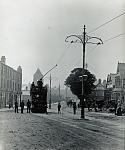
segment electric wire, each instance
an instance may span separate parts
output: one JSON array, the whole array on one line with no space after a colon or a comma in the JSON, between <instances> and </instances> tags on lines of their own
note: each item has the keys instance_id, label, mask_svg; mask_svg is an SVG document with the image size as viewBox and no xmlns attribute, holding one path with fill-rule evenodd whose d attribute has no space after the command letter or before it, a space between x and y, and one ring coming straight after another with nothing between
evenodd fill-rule
<instances>
[{"instance_id":1,"label":"electric wire","mask_svg":"<svg viewBox=\"0 0 125 150\"><path fill-rule=\"evenodd\" d=\"M125 35L125 33L120 33L122 34L119 34L115 36L105 40L104 39L104 43L117 38L123 35Z\"/></svg>"},{"instance_id":2,"label":"electric wire","mask_svg":"<svg viewBox=\"0 0 125 150\"><path fill-rule=\"evenodd\" d=\"M104 43L103 44L105 44L105 42L107 42L114 39L119 37L123 35L125 35L125 33L120 33L122 34L119 34L115 36L110 38L103 41ZM97 50L95 49L99 46L97 44L95 47L89 50L88 51L87 55L88 55L92 52L94 52L91 50ZM64 51L62 55L60 56L63 56L59 58L61 58L62 61L62 59L65 55L67 52L68 51ZM74 65L78 64L80 62L80 58L79 60L76 60L78 61L74 63Z\"/></svg>"},{"instance_id":3,"label":"electric wire","mask_svg":"<svg viewBox=\"0 0 125 150\"><path fill-rule=\"evenodd\" d=\"M125 35L125 33L122 33L117 35L107 39L103 41L103 45L104 44L109 41L117 38L121 36ZM87 55L94 51L95 49L96 51L96 49L98 45L96 46L92 49L90 49L90 50L87 54ZM92 50L93 50L93 51L92 52Z\"/></svg>"},{"instance_id":4,"label":"electric wire","mask_svg":"<svg viewBox=\"0 0 125 150\"><path fill-rule=\"evenodd\" d=\"M98 46L97 44L95 47L89 50L87 50L87 55L88 55L95 50Z\"/></svg>"},{"instance_id":5,"label":"electric wire","mask_svg":"<svg viewBox=\"0 0 125 150\"><path fill-rule=\"evenodd\" d=\"M125 15L125 12L123 12L123 13L113 18L99 26L87 33L91 33L94 32L100 28L111 22L116 19L124 15Z\"/></svg>"},{"instance_id":6,"label":"electric wire","mask_svg":"<svg viewBox=\"0 0 125 150\"><path fill-rule=\"evenodd\" d=\"M122 34L119 34L113 37L107 39L103 41L104 43L102 44L104 44L109 41L117 38L121 36L125 35L125 33L120 33ZM64 57L68 51L64 51L60 57L59 62L57 63L61 62ZM94 52L91 50L97 50L95 49L99 46L97 44L95 47L89 50L88 51L87 55L91 53L92 52ZM75 63L72 65L74 66L78 64L79 62L80 64L81 59L78 59L76 63L76 60ZM121 16L120 14L119 16ZM117 17L118 17L118 16L117 15ZM116 18L116 17L115 16L115 18ZM114 20L114 19L113 18L113 20ZM60 65L61 65L61 64L60 63ZM61 69L62 71L62 68ZM66 71L66 70L65 69L65 71Z\"/></svg>"},{"instance_id":7,"label":"electric wire","mask_svg":"<svg viewBox=\"0 0 125 150\"><path fill-rule=\"evenodd\" d=\"M103 41L104 43L102 44L104 44L109 41L117 38L123 35L125 35L125 33L120 33L122 34L119 34L115 36L110 38ZM95 47L89 50L86 51L88 51L87 55L89 56L90 53L94 51L95 51L98 46L97 44ZM77 65L81 60L80 58L79 60L76 60L78 61L74 63L73 66Z\"/></svg>"},{"instance_id":8,"label":"electric wire","mask_svg":"<svg viewBox=\"0 0 125 150\"><path fill-rule=\"evenodd\" d=\"M63 60L66 55L66 53L67 53L72 50L68 48L70 47L67 48L70 50L65 51L67 50L64 50L57 61L57 64L61 64Z\"/></svg>"}]
</instances>

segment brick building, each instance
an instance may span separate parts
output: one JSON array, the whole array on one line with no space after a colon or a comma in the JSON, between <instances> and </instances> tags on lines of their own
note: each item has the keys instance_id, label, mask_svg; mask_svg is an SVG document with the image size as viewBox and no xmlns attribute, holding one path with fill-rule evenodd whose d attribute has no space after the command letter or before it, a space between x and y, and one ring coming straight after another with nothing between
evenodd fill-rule
<instances>
[{"instance_id":1,"label":"brick building","mask_svg":"<svg viewBox=\"0 0 125 150\"><path fill-rule=\"evenodd\" d=\"M0 66L0 108L6 107L6 106L10 104L12 107L16 99L19 103L21 99L21 95L22 81L22 70L20 66L16 70L11 67L7 65L6 64L6 60L5 56L3 56L1 57Z\"/></svg>"}]
</instances>

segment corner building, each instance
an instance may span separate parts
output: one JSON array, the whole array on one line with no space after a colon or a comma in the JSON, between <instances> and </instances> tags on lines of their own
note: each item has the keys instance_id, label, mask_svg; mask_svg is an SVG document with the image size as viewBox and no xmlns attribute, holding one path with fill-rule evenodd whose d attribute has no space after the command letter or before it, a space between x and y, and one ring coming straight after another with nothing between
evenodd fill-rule
<instances>
[{"instance_id":1,"label":"corner building","mask_svg":"<svg viewBox=\"0 0 125 150\"><path fill-rule=\"evenodd\" d=\"M0 66L0 108L3 108L9 105L10 104L12 108L14 105L15 100L17 100L20 105L22 90L21 92L22 84L22 70L20 66L16 70L7 65L6 64L6 60L5 56L3 56L1 57Z\"/></svg>"}]
</instances>

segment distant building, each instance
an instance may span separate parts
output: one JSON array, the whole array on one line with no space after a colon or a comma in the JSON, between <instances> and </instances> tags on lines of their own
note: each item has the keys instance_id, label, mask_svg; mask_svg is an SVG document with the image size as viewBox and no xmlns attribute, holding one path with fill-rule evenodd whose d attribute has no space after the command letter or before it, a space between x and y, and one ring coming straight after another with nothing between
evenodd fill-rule
<instances>
[{"instance_id":1,"label":"distant building","mask_svg":"<svg viewBox=\"0 0 125 150\"><path fill-rule=\"evenodd\" d=\"M94 94L92 94L93 96L92 97L95 102L95 105L96 103L98 107L101 111L102 109L102 108L105 104L105 90L106 92L105 79L102 83L100 78L99 80L95 82L95 88L92 93Z\"/></svg>"},{"instance_id":2,"label":"distant building","mask_svg":"<svg viewBox=\"0 0 125 150\"><path fill-rule=\"evenodd\" d=\"M43 76L39 68L38 68L34 74L33 77L33 81L35 85L37 85L37 81L41 79Z\"/></svg>"},{"instance_id":3,"label":"distant building","mask_svg":"<svg viewBox=\"0 0 125 150\"><path fill-rule=\"evenodd\" d=\"M112 92L115 87L115 78L117 74L115 73L116 74L111 73L109 75L108 73L107 80L106 91L105 95L106 99L108 105L109 103L109 107L111 105L115 105L114 100L112 98Z\"/></svg>"},{"instance_id":4,"label":"distant building","mask_svg":"<svg viewBox=\"0 0 125 150\"><path fill-rule=\"evenodd\" d=\"M102 84L106 89L107 81L106 80L103 80Z\"/></svg>"},{"instance_id":5,"label":"distant building","mask_svg":"<svg viewBox=\"0 0 125 150\"><path fill-rule=\"evenodd\" d=\"M99 79L97 84L94 86L96 86L94 90L95 92L96 101L104 101L105 97L105 87L101 81L101 79Z\"/></svg>"},{"instance_id":6,"label":"distant building","mask_svg":"<svg viewBox=\"0 0 125 150\"><path fill-rule=\"evenodd\" d=\"M22 80L22 68L19 66L16 70L7 65L6 64L6 60L5 56L3 56L1 57L0 66L0 108L5 107L10 104L12 107L16 99L17 100L20 102L21 96Z\"/></svg>"},{"instance_id":7,"label":"distant building","mask_svg":"<svg viewBox=\"0 0 125 150\"><path fill-rule=\"evenodd\" d=\"M119 99L121 102L122 107L124 107L125 109L125 63L120 63L118 62L116 74L112 74L108 75L107 80L107 90L110 90L110 101L113 101L114 103L118 102Z\"/></svg>"},{"instance_id":8,"label":"distant building","mask_svg":"<svg viewBox=\"0 0 125 150\"><path fill-rule=\"evenodd\" d=\"M125 63L118 63L117 70L117 75L115 77L115 88L113 90L112 94L112 98L115 102L116 101L120 100L121 101L121 105L125 108Z\"/></svg>"},{"instance_id":9,"label":"distant building","mask_svg":"<svg viewBox=\"0 0 125 150\"><path fill-rule=\"evenodd\" d=\"M25 88L23 85L22 92L22 98L21 98L24 102L25 106L27 103L28 99L31 100L30 93L30 84L26 85L25 84Z\"/></svg>"},{"instance_id":10,"label":"distant building","mask_svg":"<svg viewBox=\"0 0 125 150\"><path fill-rule=\"evenodd\" d=\"M107 77L107 88L110 89L111 87L111 89L115 87L115 78L117 74L115 73L116 74L110 73Z\"/></svg>"}]
</instances>

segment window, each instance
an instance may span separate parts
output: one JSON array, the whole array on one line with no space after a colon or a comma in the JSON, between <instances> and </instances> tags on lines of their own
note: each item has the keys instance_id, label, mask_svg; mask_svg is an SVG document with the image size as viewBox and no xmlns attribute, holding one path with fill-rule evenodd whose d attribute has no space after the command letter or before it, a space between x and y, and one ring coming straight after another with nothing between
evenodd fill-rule
<instances>
[{"instance_id":1,"label":"window","mask_svg":"<svg viewBox=\"0 0 125 150\"><path fill-rule=\"evenodd\" d=\"M115 83L116 87L120 87L120 76L116 76L118 77L115 77Z\"/></svg>"},{"instance_id":2,"label":"window","mask_svg":"<svg viewBox=\"0 0 125 150\"><path fill-rule=\"evenodd\" d=\"M13 91L14 89L14 81L13 83Z\"/></svg>"},{"instance_id":3,"label":"window","mask_svg":"<svg viewBox=\"0 0 125 150\"><path fill-rule=\"evenodd\" d=\"M123 79L123 88L125 88L125 79Z\"/></svg>"},{"instance_id":4,"label":"window","mask_svg":"<svg viewBox=\"0 0 125 150\"><path fill-rule=\"evenodd\" d=\"M9 80L7 80L7 88L9 91Z\"/></svg>"},{"instance_id":5,"label":"window","mask_svg":"<svg viewBox=\"0 0 125 150\"><path fill-rule=\"evenodd\" d=\"M17 88L16 87L16 82L15 85L15 92Z\"/></svg>"},{"instance_id":6,"label":"window","mask_svg":"<svg viewBox=\"0 0 125 150\"><path fill-rule=\"evenodd\" d=\"M3 74L3 65L1 69L1 74Z\"/></svg>"},{"instance_id":7,"label":"window","mask_svg":"<svg viewBox=\"0 0 125 150\"><path fill-rule=\"evenodd\" d=\"M1 78L1 87L3 90L3 78Z\"/></svg>"}]
</instances>

